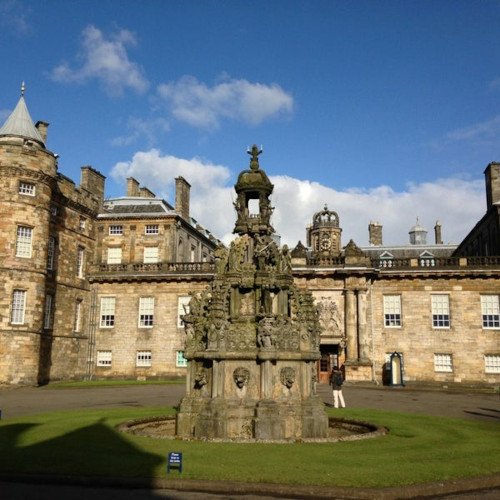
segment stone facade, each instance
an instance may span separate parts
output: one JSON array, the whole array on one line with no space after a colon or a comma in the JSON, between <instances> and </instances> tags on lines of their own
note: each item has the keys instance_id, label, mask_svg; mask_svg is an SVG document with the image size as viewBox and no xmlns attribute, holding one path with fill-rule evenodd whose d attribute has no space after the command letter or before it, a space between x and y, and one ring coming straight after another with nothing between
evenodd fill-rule
<instances>
[{"instance_id":1,"label":"stone facade","mask_svg":"<svg viewBox=\"0 0 500 500\"><path fill-rule=\"evenodd\" d=\"M149 378L185 375L186 369L183 354L186 337L180 316L188 311L189 293L201 291L214 279L215 269L220 263L219 242L189 215L189 182L177 177L175 207L160 199L132 178L128 180L126 197L104 200L104 177L90 166L82 167L79 186L58 171L58 157L46 148L48 125L43 122L33 125L22 96L15 110L0 131L0 351L0 384L40 384L51 380L117 377ZM340 216L326 207L312 216L305 246L300 243L291 253L294 286L311 292L320 313L321 334L320 359L317 365L319 381L325 382L333 365L343 366L348 381L394 382L388 365L389 355L397 353L404 383L471 384L500 384L499 312L500 262L498 243L500 163L491 163L486 170L487 212L458 248L441 243L441 227L437 224L435 244L382 245L382 225L371 223L370 247L360 248L352 241L342 245ZM234 229L239 235L246 231L242 217ZM265 209L270 218L273 207L259 207Z\"/></svg>"}]
</instances>

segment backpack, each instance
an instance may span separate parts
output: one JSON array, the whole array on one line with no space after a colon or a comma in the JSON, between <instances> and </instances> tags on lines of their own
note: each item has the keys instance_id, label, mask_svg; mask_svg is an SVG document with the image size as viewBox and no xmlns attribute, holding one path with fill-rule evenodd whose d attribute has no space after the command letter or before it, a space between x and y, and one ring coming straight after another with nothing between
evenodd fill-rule
<instances>
[{"instance_id":1,"label":"backpack","mask_svg":"<svg viewBox=\"0 0 500 500\"><path fill-rule=\"evenodd\" d=\"M341 373L340 372L336 372L333 374L332 381L332 385L341 386L343 383L343 378Z\"/></svg>"}]
</instances>

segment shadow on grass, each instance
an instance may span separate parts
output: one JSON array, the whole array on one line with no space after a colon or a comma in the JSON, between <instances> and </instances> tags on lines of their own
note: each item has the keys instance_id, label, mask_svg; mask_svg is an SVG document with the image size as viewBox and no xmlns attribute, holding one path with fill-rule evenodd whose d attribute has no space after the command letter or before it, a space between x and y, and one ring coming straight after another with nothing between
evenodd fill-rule
<instances>
[{"instance_id":1,"label":"shadow on grass","mask_svg":"<svg viewBox=\"0 0 500 500\"><path fill-rule=\"evenodd\" d=\"M50 475L57 476L59 482L63 476L78 478L97 476L114 479L118 470L121 477L141 479L141 487L147 489L151 487L155 469L164 461L160 456L146 452L136 447L113 430L101 420L97 422L56 437L30 443L30 432L41 424L31 423L4 425L0 427L0 478L14 477L19 481L23 481L23 475L28 483L37 475L44 475L44 483L50 483ZM85 486L96 486L95 481L81 479L78 483Z\"/></svg>"}]
</instances>

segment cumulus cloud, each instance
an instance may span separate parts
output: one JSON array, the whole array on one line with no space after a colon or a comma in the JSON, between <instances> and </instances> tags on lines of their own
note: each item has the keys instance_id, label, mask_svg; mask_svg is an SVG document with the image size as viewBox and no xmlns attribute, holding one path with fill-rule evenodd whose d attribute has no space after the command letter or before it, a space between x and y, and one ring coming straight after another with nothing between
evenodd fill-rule
<instances>
[{"instance_id":1,"label":"cumulus cloud","mask_svg":"<svg viewBox=\"0 0 500 500\"><path fill-rule=\"evenodd\" d=\"M90 25L82 32L82 49L79 57L83 62L79 68L73 69L66 63L60 65L52 70L51 75L53 80L66 83L71 82L81 83L93 78L98 79L110 95L119 95L123 93L124 89L129 88L141 93L147 90L148 83L140 66L129 59L126 48L128 46L135 46L137 42L134 34L127 30L122 30L106 38L104 34L94 26Z\"/></svg>"},{"instance_id":2,"label":"cumulus cloud","mask_svg":"<svg viewBox=\"0 0 500 500\"><path fill-rule=\"evenodd\" d=\"M287 176L271 176L270 180L275 186L271 201L275 208L272 224L284 244L294 247L299 240L306 244L306 227L311 223L314 213L323 209L324 205L338 213L342 230L342 241L344 246L351 238L360 246L368 245L368 225L372 220L383 224L383 244L394 245L409 243L408 231L415 223L418 215L421 224L429 230L428 242L433 243L433 228L436 220L441 221L444 243L459 243L484 213L485 209L484 181L480 180L469 181L456 178L439 179L433 182L409 184L404 191L396 191L388 186L381 186L371 189L354 189L339 191L309 180L301 180ZM191 215L217 237L228 243L232 238L235 219L235 212L232 202L235 198L234 187L229 182L231 177L229 168L197 158L183 159L163 154L154 149L149 151L136 153L131 161L118 163L113 168L111 174L116 180L123 180L130 176L137 178L143 185L153 189L172 203L174 178L181 175L192 185L191 195Z\"/></svg>"},{"instance_id":3,"label":"cumulus cloud","mask_svg":"<svg viewBox=\"0 0 500 500\"><path fill-rule=\"evenodd\" d=\"M251 125L257 125L270 118L282 114L290 114L293 110L293 97L276 84L270 84L252 83L246 80L228 79L211 87L199 81L194 76L185 76L177 81L159 85L158 92L161 99L167 104L175 118L192 126L199 127L217 127L222 119L238 120Z\"/></svg>"},{"instance_id":4,"label":"cumulus cloud","mask_svg":"<svg viewBox=\"0 0 500 500\"><path fill-rule=\"evenodd\" d=\"M127 134L114 138L111 142L112 145L117 146L127 146L135 143L141 139L145 141L149 148L151 147L157 142L158 136L165 134L170 130L170 126L167 120L161 118L149 119L145 119L134 117L130 117L127 122Z\"/></svg>"}]
</instances>

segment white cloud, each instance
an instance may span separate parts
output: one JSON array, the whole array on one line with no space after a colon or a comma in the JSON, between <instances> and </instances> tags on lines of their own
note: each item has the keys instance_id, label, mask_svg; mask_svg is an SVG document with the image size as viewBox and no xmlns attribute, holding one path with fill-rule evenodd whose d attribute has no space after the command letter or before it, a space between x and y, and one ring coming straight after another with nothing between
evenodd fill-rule
<instances>
[{"instance_id":1,"label":"white cloud","mask_svg":"<svg viewBox=\"0 0 500 500\"><path fill-rule=\"evenodd\" d=\"M314 213L323 209L325 203L339 214L343 246L352 238L360 246L368 245L368 225L372 220L383 224L383 244L407 244L409 240L408 232L415 223L418 215L420 223L428 229L428 242L433 243L433 228L437 219L441 222L444 242L459 243L484 213L485 209L484 183L480 180L468 181L455 178L439 179L431 183L409 184L406 190L398 192L387 186L382 186L372 189L355 189L339 191L312 181L301 180L286 176L270 176L275 187L271 202L275 207L272 223L277 233L281 235L282 242L294 247L299 240L306 244L306 226L310 224ZM181 175L192 185L191 214L216 236L227 242L231 241L235 218L235 212L231 201L235 198L234 187L229 185L230 173L228 168L195 158L190 160L160 154L158 150L136 153L131 161L118 163L113 167L111 175L118 180L131 176L137 178L142 184L155 190L162 195L171 190L175 177ZM166 197L172 202L172 195Z\"/></svg>"},{"instance_id":2,"label":"white cloud","mask_svg":"<svg viewBox=\"0 0 500 500\"><path fill-rule=\"evenodd\" d=\"M450 142L467 141L476 141L480 142L485 141L498 141L500 137L500 114L491 119L474 124L470 126L454 130L446 134L446 140Z\"/></svg>"},{"instance_id":3,"label":"white cloud","mask_svg":"<svg viewBox=\"0 0 500 500\"><path fill-rule=\"evenodd\" d=\"M126 47L136 45L136 37L129 31L123 30L106 38L100 30L90 24L82 33L82 50L80 57L84 61L79 69L72 69L65 63L58 66L52 70L51 77L57 82L83 82L89 79L95 78L99 80L110 95L120 95L127 87L141 93L148 89L148 83L140 66L136 63L129 60Z\"/></svg>"},{"instance_id":4,"label":"white cloud","mask_svg":"<svg viewBox=\"0 0 500 500\"><path fill-rule=\"evenodd\" d=\"M166 102L175 118L196 127L217 127L222 119L238 120L251 125L258 125L267 119L280 114L290 114L293 110L293 97L276 84L269 85L258 83L252 83L246 80L229 79L210 87L191 76L184 76L179 81L159 85L158 92L161 98Z\"/></svg>"},{"instance_id":5,"label":"white cloud","mask_svg":"<svg viewBox=\"0 0 500 500\"><path fill-rule=\"evenodd\" d=\"M140 139L145 139L147 146L151 147L156 143L158 136L166 133L171 129L168 121L162 118L157 118L148 120L135 117L130 117L127 122L127 126L128 134L114 138L111 142L113 146L125 146L130 145L136 142Z\"/></svg>"}]
</instances>

